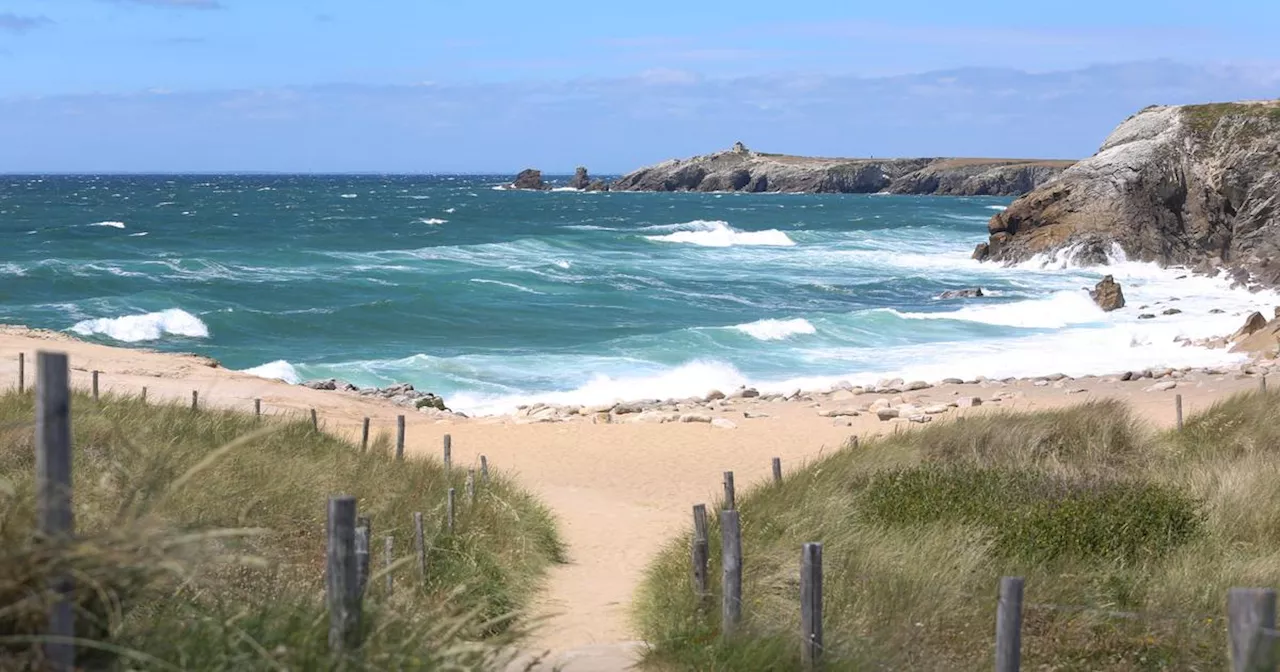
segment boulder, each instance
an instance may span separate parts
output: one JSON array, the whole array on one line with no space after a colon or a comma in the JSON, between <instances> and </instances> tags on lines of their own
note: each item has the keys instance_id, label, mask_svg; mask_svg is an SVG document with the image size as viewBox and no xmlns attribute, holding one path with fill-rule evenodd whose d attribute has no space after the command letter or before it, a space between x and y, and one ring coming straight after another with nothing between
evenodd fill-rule
<instances>
[{"instance_id":1,"label":"boulder","mask_svg":"<svg viewBox=\"0 0 1280 672\"><path fill-rule=\"evenodd\" d=\"M1230 337L1230 341L1240 341L1250 336L1266 327L1267 321L1260 312L1253 312L1246 320L1243 326Z\"/></svg>"},{"instance_id":2,"label":"boulder","mask_svg":"<svg viewBox=\"0 0 1280 672\"><path fill-rule=\"evenodd\" d=\"M510 187L514 189L531 190L546 190L550 188L544 181L540 170L530 168L519 172Z\"/></svg>"},{"instance_id":3,"label":"boulder","mask_svg":"<svg viewBox=\"0 0 1280 672\"><path fill-rule=\"evenodd\" d=\"M1176 315L1182 313L1181 309L1174 308L1170 308L1165 310L1162 314L1167 316Z\"/></svg>"},{"instance_id":4,"label":"boulder","mask_svg":"<svg viewBox=\"0 0 1280 672\"><path fill-rule=\"evenodd\" d=\"M687 413L680 416L679 418L679 422L684 423L712 423L712 417L707 415Z\"/></svg>"},{"instance_id":5,"label":"boulder","mask_svg":"<svg viewBox=\"0 0 1280 672\"><path fill-rule=\"evenodd\" d=\"M1178 384L1176 381L1169 380L1171 381L1161 381L1145 389L1148 392L1159 392L1172 390L1176 388Z\"/></svg>"},{"instance_id":6,"label":"boulder","mask_svg":"<svg viewBox=\"0 0 1280 672\"><path fill-rule=\"evenodd\" d=\"M581 190L587 189L591 183L588 173L587 168L580 166L576 168L574 177L570 181L568 185L571 188Z\"/></svg>"},{"instance_id":7,"label":"boulder","mask_svg":"<svg viewBox=\"0 0 1280 672\"><path fill-rule=\"evenodd\" d=\"M977 288L971 288L955 290L948 290L941 293L936 298L940 300L946 300L966 298L980 298L984 297L984 291L979 287Z\"/></svg>"},{"instance_id":8,"label":"boulder","mask_svg":"<svg viewBox=\"0 0 1280 672\"><path fill-rule=\"evenodd\" d=\"M592 192L601 192L610 190L609 184L603 180L597 179L592 181L585 187L585 191Z\"/></svg>"},{"instance_id":9,"label":"boulder","mask_svg":"<svg viewBox=\"0 0 1280 672\"><path fill-rule=\"evenodd\" d=\"M882 421L887 421L899 417L899 413L898 409L890 408L880 408L875 410L877 417Z\"/></svg>"},{"instance_id":10,"label":"boulder","mask_svg":"<svg viewBox=\"0 0 1280 672\"><path fill-rule=\"evenodd\" d=\"M708 402L725 399L727 397L722 391L712 389L706 396L704 400Z\"/></svg>"},{"instance_id":11,"label":"boulder","mask_svg":"<svg viewBox=\"0 0 1280 672\"><path fill-rule=\"evenodd\" d=\"M1243 352L1273 356L1280 352L1280 317L1263 325L1247 336L1234 341L1234 345L1230 352Z\"/></svg>"},{"instance_id":12,"label":"boulder","mask_svg":"<svg viewBox=\"0 0 1280 672\"><path fill-rule=\"evenodd\" d=\"M1095 287L1090 293L1091 297L1102 310L1109 312L1124 307L1125 303L1121 287L1114 279L1112 275L1106 275Z\"/></svg>"}]
</instances>

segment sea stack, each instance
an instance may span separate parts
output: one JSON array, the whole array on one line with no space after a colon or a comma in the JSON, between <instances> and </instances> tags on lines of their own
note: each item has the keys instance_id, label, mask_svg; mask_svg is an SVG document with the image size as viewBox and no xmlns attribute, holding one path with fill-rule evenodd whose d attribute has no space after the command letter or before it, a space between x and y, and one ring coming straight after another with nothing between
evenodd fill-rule
<instances>
[{"instance_id":1,"label":"sea stack","mask_svg":"<svg viewBox=\"0 0 1280 672\"><path fill-rule=\"evenodd\" d=\"M589 177L587 168L580 166L576 168L574 177L570 181L568 186L573 189L584 190L592 183Z\"/></svg>"},{"instance_id":2,"label":"sea stack","mask_svg":"<svg viewBox=\"0 0 1280 672\"><path fill-rule=\"evenodd\" d=\"M512 183L510 188L525 190L546 190L550 187L543 181L541 170L530 168L521 171L516 177Z\"/></svg>"}]
</instances>

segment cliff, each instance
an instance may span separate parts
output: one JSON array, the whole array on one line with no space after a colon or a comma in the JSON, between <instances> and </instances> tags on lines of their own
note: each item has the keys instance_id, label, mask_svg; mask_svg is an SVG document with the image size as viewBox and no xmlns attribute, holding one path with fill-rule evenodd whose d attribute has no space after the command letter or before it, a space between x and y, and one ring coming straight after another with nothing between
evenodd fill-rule
<instances>
[{"instance_id":1,"label":"cliff","mask_svg":"<svg viewBox=\"0 0 1280 672\"><path fill-rule=\"evenodd\" d=\"M1072 163L1068 161L1037 161L1013 159L950 159L928 158L894 159L844 159L803 157L752 152L739 143L732 150L686 159L672 160L638 170L620 178L609 187L615 191L717 191L827 193L873 193L885 191L900 194L1000 195L1021 194L1050 180Z\"/></svg>"},{"instance_id":2,"label":"cliff","mask_svg":"<svg viewBox=\"0 0 1280 672\"><path fill-rule=\"evenodd\" d=\"M1129 259L1195 267L1204 273L1227 269L1238 281L1280 285L1280 104L1279 100L1201 105L1149 107L1126 120L1113 131L1095 155L1070 167L1054 180L1025 195L989 222L989 240L974 251L976 259L1009 262L1023 261L1037 254L1062 252L1080 263L1106 263L1108 251L1118 244Z\"/></svg>"}]
</instances>

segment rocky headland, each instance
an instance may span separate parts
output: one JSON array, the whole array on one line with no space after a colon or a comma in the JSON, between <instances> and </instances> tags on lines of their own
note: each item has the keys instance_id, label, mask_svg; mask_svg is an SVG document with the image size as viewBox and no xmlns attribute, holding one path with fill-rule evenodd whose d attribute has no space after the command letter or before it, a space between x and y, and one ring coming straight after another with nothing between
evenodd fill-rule
<instances>
[{"instance_id":1,"label":"rocky headland","mask_svg":"<svg viewBox=\"0 0 1280 672\"><path fill-rule=\"evenodd\" d=\"M989 221L989 240L976 248L975 259L1019 263L1040 254L1056 254L1081 264L1105 264L1116 246L1131 260L1190 267L1205 274L1229 273L1241 285L1280 286L1280 100L1198 105L1148 107L1120 123L1093 157L1082 160L1022 197Z\"/></svg>"}]
</instances>

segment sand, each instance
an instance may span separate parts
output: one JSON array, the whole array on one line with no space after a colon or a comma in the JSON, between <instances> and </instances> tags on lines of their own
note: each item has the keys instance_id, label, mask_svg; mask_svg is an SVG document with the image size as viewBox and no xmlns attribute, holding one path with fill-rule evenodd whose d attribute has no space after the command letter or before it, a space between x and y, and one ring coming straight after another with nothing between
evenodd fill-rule
<instances>
[{"instance_id":1,"label":"sand","mask_svg":"<svg viewBox=\"0 0 1280 672\"><path fill-rule=\"evenodd\" d=\"M771 457L781 457L786 472L838 448L851 436L908 430L916 425L907 421L880 421L874 414L835 419L818 416L819 410L859 405L886 395L816 396L813 401L736 401L710 415L732 419L737 428L724 429L701 423L639 424L595 424L587 420L521 425L514 417L438 420L377 399L266 380L214 366L206 358L111 347L79 341L58 333L0 326L0 387L16 383L18 353L27 353L26 385L34 382L36 350L65 351L70 357L73 385L88 390L93 369L100 371L100 388L105 392L139 394L145 385L148 398L189 402L194 389L202 405L253 411L253 399L261 399L265 413L304 413L314 407L327 430L357 437L363 416L371 418L375 430L392 431L398 414L407 414L406 452L439 455L444 433L451 433L454 465L475 466L483 453L493 468L507 472L543 499L557 513L571 562L552 569L535 610L544 620L534 644L569 671L623 669L640 647L629 622L629 604L650 559L690 523L692 504L713 502L722 492L722 472L733 470L739 491L769 477ZM1029 410L1059 407L1108 396L1128 401L1138 415L1158 427L1174 424L1174 395L1181 395L1188 415L1233 392L1257 387L1265 366L1253 374L1188 372L1174 390L1148 391L1155 380L1123 382L1107 376L1058 381L942 385L903 395L933 404L971 395L988 401L976 409L954 409L935 420L999 408ZM1013 397L997 403L989 400L1002 391ZM744 409L769 417L746 419Z\"/></svg>"}]
</instances>

